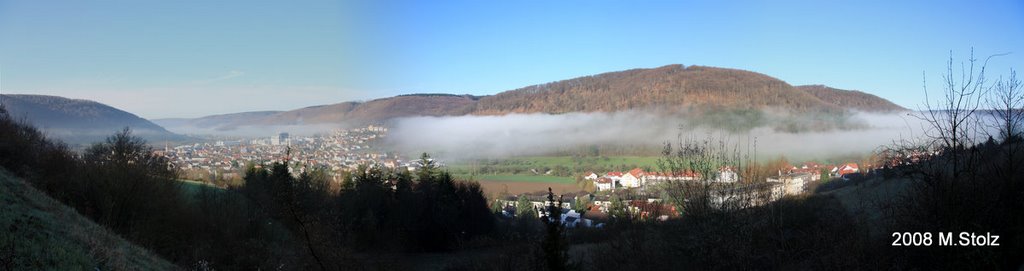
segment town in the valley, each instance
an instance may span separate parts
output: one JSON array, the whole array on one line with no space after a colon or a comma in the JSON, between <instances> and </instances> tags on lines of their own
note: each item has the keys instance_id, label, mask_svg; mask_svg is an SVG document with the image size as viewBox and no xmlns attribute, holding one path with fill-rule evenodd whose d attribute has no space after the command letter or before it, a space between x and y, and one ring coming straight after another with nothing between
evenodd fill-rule
<instances>
[{"instance_id":1,"label":"town in the valley","mask_svg":"<svg viewBox=\"0 0 1024 271\"><path fill-rule=\"evenodd\" d=\"M350 129L338 129L325 134L310 136L292 136L287 132L276 133L266 137L251 139L219 140L210 142L171 146L167 145L156 153L170 159L172 165L183 171L187 178L202 180L225 180L240 179L249 164L258 166L275 162L289 161L289 170L297 175L311 168L326 169L335 181L340 181L341 175L336 173L354 170L360 165L378 165L392 169L402 167L413 170L418 166L417 161L405 161L393 153L385 152L372 146L386 136L387 128L371 125L365 127Z\"/></svg>"}]
</instances>

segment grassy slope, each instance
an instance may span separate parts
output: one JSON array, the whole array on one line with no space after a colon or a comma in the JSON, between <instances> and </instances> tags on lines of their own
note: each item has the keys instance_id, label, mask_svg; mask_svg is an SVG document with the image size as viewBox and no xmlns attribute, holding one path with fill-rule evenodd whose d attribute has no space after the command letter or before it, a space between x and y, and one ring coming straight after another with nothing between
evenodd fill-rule
<instances>
[{"instance_id":1,"label":"grassy slope","mask_svg":"<svg viewBox=\"0 0 1024 271\"><path fill-rule=\"evenodd\" d=\"M106 230L71 209L30 186L22 180L12 176L7 172L0 169L0 270L91 270L97 268L101 270L171 270L177 268L172 264Z\"/></svg>"},{"instance_id":2,"label":"grassy slope","mask_svg":"<svg viewBox=\"0 0 1024 271\"><path fill-rule=\"evenodd\" d=\"M203 189L211 189L211 191L219 191L223 190L212 184L199 181L183 179L177 180L182 183L182 187L186 194L194 196L199 193Z\"/></svg>"},{"instance_id":3,"label":"grassy slope","mask_svg":"<svg viewBox=\"0 0 1024 271\"><path fill-rule=\"evenodd\" d=\"M874 177L857 183L852 183L840 188L820 194L834 196L847 211L867 227L872 235L876 237L889 233L885 231L883 206L888 206L890 200L901 196L909 190L910 181L903 179L885 179L878 177Z\"/></svg>"}]
</instances>

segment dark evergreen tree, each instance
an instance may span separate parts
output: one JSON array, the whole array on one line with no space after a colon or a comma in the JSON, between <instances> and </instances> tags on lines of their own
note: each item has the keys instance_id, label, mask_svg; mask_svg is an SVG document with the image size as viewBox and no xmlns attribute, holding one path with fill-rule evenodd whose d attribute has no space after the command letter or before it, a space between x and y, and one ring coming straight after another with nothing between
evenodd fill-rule
<instances>
[{"instance_id":1,"label":"dark evergreen tree","mask_svg":"<svg viewBox=\"0 0 1024 271\"><path fill-rule=\"evenodd\" d=\"M567 253L568 247L563 236L563 226L561 222L561 206L563 202L561 195L558 199L557 206L554 199L554 195L550 187L548 189L547 204L545 215L540 218L545 225L546 233L541 245L544 253L545 262L548 270L565 270L569 269L569 262Z\"/></svg>"}]
</instances>

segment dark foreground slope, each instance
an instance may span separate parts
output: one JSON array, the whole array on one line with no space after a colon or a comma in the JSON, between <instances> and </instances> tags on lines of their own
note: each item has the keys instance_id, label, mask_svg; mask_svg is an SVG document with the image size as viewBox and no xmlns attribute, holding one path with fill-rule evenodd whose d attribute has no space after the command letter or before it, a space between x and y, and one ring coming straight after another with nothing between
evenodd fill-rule
<instances>
[{"instance_id":1,"label":"dark foreground slope","mask_svg":"<svg viewBox=\"0 0 1024 271\"><path fill-rule=\"evenodd\" d=\"M14 177L4 170L0 170L0 241L0 270L174 270L175 266L164 260L110 232L43 193L30 186L21 179Z\"/></svg>"}]
</instances>

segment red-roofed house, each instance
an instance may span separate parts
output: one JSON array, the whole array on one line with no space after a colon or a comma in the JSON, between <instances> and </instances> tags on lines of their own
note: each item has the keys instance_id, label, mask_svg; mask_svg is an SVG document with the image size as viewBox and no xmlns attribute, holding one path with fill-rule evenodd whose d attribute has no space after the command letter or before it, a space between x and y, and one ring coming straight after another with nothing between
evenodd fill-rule
<instances>
[{"instance_id":1,"label":"red-roofed house","mask_svg":"<svg viewBox=\"0 0 1024 271\"><path fill-rule=\"evenodd\" d=\"M859 168L857 164L855 163L848 163L833 169L832 172L837 176L841 176L852 173L855 173L859 172Z\"/></svg>"},{"instance_id":2,"label":"red-roofed house","mask_svg":"<svg viewBox=\"0 0 1024 271\"><path fill-rule=\"evenodd\" d=\"M619 184L621 181L624 173L615 171L616 172L608 172L604 177L610 178L610 179L614 181L615 184Z\"/></svg>"},{"instance_id":3,"label":"red-roofed house","mask_svg":"<svg viewBox=\"0 0 1024 271\"><path fill-rule=\"evenodd\" d=\"M674 206L670 204L666 204L658 202L654 202L639 200L633 200L628 203L630 211L637 215L641 219L656 219L660 221L664 221L672 217L678 217L679 215Z\"/></svg>"}]
</instances>

